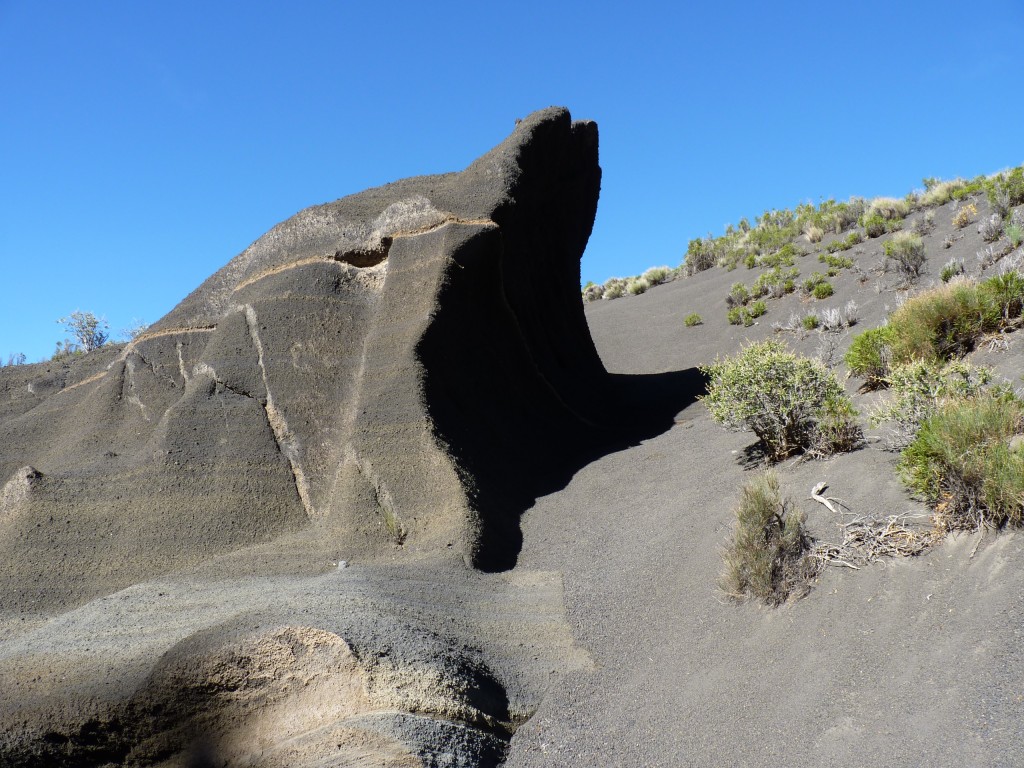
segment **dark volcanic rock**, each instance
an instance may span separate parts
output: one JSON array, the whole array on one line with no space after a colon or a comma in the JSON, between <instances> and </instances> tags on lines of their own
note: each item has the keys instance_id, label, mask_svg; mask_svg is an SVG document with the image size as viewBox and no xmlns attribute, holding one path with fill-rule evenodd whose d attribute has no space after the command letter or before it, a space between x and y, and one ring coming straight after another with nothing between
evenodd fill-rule
<instances>
[{"instance_id":1,"label":"dark volcanic rock","mask_svg":"<svg viewBox=\"0 0 1024 768\"><path fill-rule=\"evenodd\" d=\"M556 482L565 459L599 436L595 424L607 394L607 378L586 328L579 293L579 261L594 221L600 181L596 126L553 107L526 118L506 141L459 173L404 180L301 212L274 228L222 268L140 338L118 350L105 348L70 366L30 366L0 371L0 386L11 393L0 413L0 482L14 482L0 509L0 599L8 609L41 610L72 605L155 576L208 564L210 559L289 536L295 553L326 548L342 559L458 557L486 571L511 567L518 551L518 515L537 493ZM39 473L30 485L17 472L28 465Z\"/></svg>"}]
</instances>

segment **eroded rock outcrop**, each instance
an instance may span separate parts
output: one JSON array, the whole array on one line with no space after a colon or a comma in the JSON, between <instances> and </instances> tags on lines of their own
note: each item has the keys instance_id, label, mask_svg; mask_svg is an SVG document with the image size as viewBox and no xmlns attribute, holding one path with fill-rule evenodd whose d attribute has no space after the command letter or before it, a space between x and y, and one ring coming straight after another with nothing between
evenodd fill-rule
<instances>
[{"instance_id":1,"label":"eroded rock outcrop","mask_svg":"<svg viewBox=\"0 0 1024 768\"><path fill-rule=\"evenodd\" d=\"M612 386L589 338L579 294L579 261L594 221L600 181L596 126L550 108L521 121L510 138L460 173L409 179L303 211L259 238L141 336L124 347L101 349L67 366L52 364L0 370L0 673L8 686L0 698L0 755L11 765L171 765L200 759L202 750L237 765L313 765L348 753L348 765L495 765L511 732L535 708L553 666L585 664L564 626L558 577L531 583L482 572L510 569L519 549L518 516L535 496L564 479L566 461L608 437L598 424Z\"/></svg>"}]
</instances>

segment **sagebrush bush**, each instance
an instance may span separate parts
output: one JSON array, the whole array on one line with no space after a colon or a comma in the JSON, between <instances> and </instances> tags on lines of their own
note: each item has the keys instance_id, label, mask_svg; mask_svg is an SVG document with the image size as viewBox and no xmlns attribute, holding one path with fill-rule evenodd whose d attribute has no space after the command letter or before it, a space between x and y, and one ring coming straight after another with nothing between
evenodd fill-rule
<instances>
[{"instance_id":1,"label":"sagebrush bush","mask_svg":"<svg viewBox=\"0 0 1024 768\"><path fill-rule=\"evenodd\" d=\"M923 292L909 299L889 316L886 326L861 333L853 339L845 359L852 373L864 377L869 387L884 386L890 370L896 366L916 361L945 361L960 357L971 351L982 334L999 330L1017 319L1024 311L1024 278L1017 271L1009 271L978 283L962 280L953 281Z\"/></svg>"},{"instance_id":2,"label":"sagebrush bush","mask_svg":"<svg viewBox=\"0 0 1024 768\"><path fill-rule=\"evenodd\" d=\"M957 209L952 218L952 225L958 229L962 229L969 225L976 217L978 213L977 205L970 203L961 206Z\"/></svg>"},{"instance_id":3,"label":"sagebrush bush","mask_svg":"<svg viewBox=\"0 0 1024 768\"><path fill-rule=\"evenodd\" d=\"M684 319L684 325L687 327L692 327L697 325L701 325L703 321L701 317L698 313L689 313Z\"/></svg>"},{"instance_id":4,"label":"sagebrush bush","mask_svg":"<svg viewBox=\"0 0 1024 768\"><path fill-rule=\"evenodd\" d=\"M656 267L652 267L645 271L641 277L652 287L663 283L667 281L671 278L672 272L667 266L660 266Z\"/></svg>"},{"instance_id":5,"label":"sagebrush bush","mask_svg":"<svg viewBox=\"0 0 1024 768\"><path fill-rule=\"evenodd\" d=\"M626 288L626 281L620 278L610 278L604 285L604 289L602 294L602 298L608 300L620 298L625 294Z\"/></svg>"},{"instance_id":6,"label":"sagebrush bush","mask_svg":"<svg viewBox=\"0 0 1024 768\"><path fill-rule=\"evenodd\" d=\"M588 283L582 290L582 297L585 302L590 302L601 299L605 290L604 286L592 283Z\"/></svg>"},{"instance_id":7,"label":"sagebrush bush","mask_svg":"<svg viewBox=\"0 0 1024 768\"><path fill-rule=\"evenodd\" d=\"M897 273L907 280L913 280L919 277L926 260L923 239L917 234L910 231L898 232L889 240L883 244L886 270L891 264Z\"/></svg>"},{"instance_id":8,"label":"sagebrush bush","mask_svg":"<svg viewBox=\"0 0 1024 768\"><path fill-rule=\"evenodd\" d=\"M966 183L962 178L952 180L939 182L934 180L932 184L926 184L926 191L921 195L920 200L921 205L931 207L943 205L953 199L953 193L964 187Z\"/></svg>"},{"instance_id":9,"label":"sagebrush bush","mask_svg":"<svg viewBox=\"0 0 1024 768\"><path fill-rule=\"evenodd\" d=\"M884 422L892 422L892 432L890 443L893 448L901 449L914 440L923 422L951 402L977 397L992 383L992 370L986 367L976 366L962 360L955 360L945 363L934 361L916 361L898 366L888 374L889 396L885 402L876 408L871 417L871 422L876 425Z\"/></svg>"},{"instance_id":10,"label":"sagebrush bush","mask_svg":"<svg viewBox=\"0 0 1024 768\"><path fill-rule=\"evenodd\" d=\"M703 399L713 418L729 428L752 430L762 442L769 460L778 460L797 452L811 450L816 453L825 454L848 449L846 440L839 444L831 442L820 427L826 420L837 433L837 423L845 419L851 432L859 433L853 408L834 375L821 362L793 354L780 342L769 340L746 346L735 356L702 368L709 378L708 393Z\"/></svg>"},{"instance_id":11,"label":"sagebrush bush","mask_svg":"<svg viewBox=\"0 0 1024 768\"><path fill-rule=\"evenodd\" d=\"M809 589L811 582L818 571L817 562L809 556L811 541L804 529L804 516L791 508L781 495L777 476L770 471L744 485L739 503L735 510L736 522L732 536L722 554L726 568L719 583L724 592L735 601L753 597L771 605L780 605L790 598L803 596Z\"/></svg>"},{"instance_id":12,"label":"sagebrush bush","mask_svg":"<svg viewBox=\"0 0 1024 768\"><path fill-rule=\"evenodd\" d=\"M717 262L713 238L696 238L690 241L682 268L684 274L689 277L699 272L712 268Z\"/></svg>"},{"instance_id":13,"label":"sagebrush bush","mask_svg":"<svg viewBox=\"0 0 1024 768\"><path fill-rule=\"evenodd\" d=\"M950 259L942 268L940 272L940 278L943 283L947 283L952 279L957 276L965 274L965 267L962 259Z\"/></svg>"},{"instance_id":14,"label":"sagebrush bush","mask_svg":"<svg viewBox=\"0 0 1024 768\"><path fill-rule=\"evenodd\" d=\"M982 222L978 227L978 232L986 242L995 242L1000 238L1003 232L1003 219L997 214L992 214Z\"/></svg>"},{"instance_id":15,"label":"sagebrush bush","mask_svg":"<svg viewBox=\"0 0 1024 768\"><path fill-rule=\"evenodd\" d=\"M631 295L639 295L644 293L651 287L649 282L642 277L637 278L632 278L627 282L626 289Z\"/></svg>"},{"instance_id":16,"label":"sagebrush bush","mask_svg":"<svg viewBox=\"0 0 1024 768\"><path fill-rule=\"evenodd\" d=\"M925 420L913 441L903 452L897 469L907 485L934 505L937 521L947 529L974 529L984 525L998 528L1008 525L1020 526L1024 520L1024 453L1012 446L1011 439L1024 430L1024 407L1016 396L1004 390L984 393L974 398L952 401Z\"/></svg>"},{"instance_id":17,"label":"sagebrush bush","mask_svg":"<svg viewBox=\"0 0 1024 768\"><path fill-rule=\"evenodd\" d=\"M886 197L879 197L872 200L868 206L865 215L866 217L879 216L885 219L890 220L903 219L910 213L910 207L908 203L905 199Z\"/></svg>"},{"instance_id":18,"label":"sagebrush bush","mask_svg":"<svg viewBox=\"0 0 1024 768\"><path fill-rule=\"evenodd\" d=\"M803 232L807 239L811 243L818 243L824 238L824 230L822 227L812 224L808 224L804 227Z\"/></svg>"}]
</instances>

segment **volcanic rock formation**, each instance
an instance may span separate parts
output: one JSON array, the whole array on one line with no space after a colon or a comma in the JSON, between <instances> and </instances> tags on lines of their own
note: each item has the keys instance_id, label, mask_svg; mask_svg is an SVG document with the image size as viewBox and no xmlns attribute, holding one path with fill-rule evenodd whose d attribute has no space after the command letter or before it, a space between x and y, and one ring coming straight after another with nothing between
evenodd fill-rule
<instances>
[{"instance_id":1,"label":"volcanic rock formation","mask_svg":"<svg viewBox=\"0 0 1024 768\"><path fill-rule=\"evenodd\" d=\"M9 764L168 764L201 734L221 758L247 765L258 742L266 764L298 765L324 756L309 744L342 743L388 765L412 765L437 744L468 744L459 760L494 763L509 732L534 707L544 679L495 649L516 643L543 666L582 663L561 621L560 587L546 576L517 593L508 578L465 570L504 571L516 563L521 510L564 475L567 459L608 438L598 423L613 389L589 337L579 293L579 261L593 224L600 184L596 126L552 107L522 120L508 139L460 173L408 179L300 212L262 236L131 344L94 351L77 361L2 369L0 412L0 675L9 685L0 702L0 755ZM501 600L545 626L530 638L502 623ZM443 633L428 602L453 601Z\"/></svg>"}]
</instances>

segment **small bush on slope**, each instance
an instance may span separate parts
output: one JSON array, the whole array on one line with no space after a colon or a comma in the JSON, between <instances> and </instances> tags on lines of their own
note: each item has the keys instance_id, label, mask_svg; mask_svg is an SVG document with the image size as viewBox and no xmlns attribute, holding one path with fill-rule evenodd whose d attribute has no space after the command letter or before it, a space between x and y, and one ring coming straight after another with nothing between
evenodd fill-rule
<instances>
[{"instance_id":1,"label":"small bush on slope","mask_svg":"<svg viewBox=\"0 0 1024 768\"><path fill-rule=\"evenodd\" d=\"M777 476L770 471L748 483L743 489L740 502L735 511L736 524L732 537L723 553L725 569L720 582L722 588L732 599L741 600L751 596L771 605L779 605L792 596L800 597L808 591L810 582L817 573L817 562L808 555L810 542L803 526L803 515L789 508L781 496Z\"/></svg>"},{"instance_id":2,"label":"small bush on slope","mask_svg":"<svg viewBox=\"0 0 1024 768\"><path fill-rule=\"evenodd\" d=\"M885 256L885 265L887 270L891 263L898 274L908 281L917 279L920 275L926 260L923 240L919 235L909 231L897 233L882 245Z\"/></svg>"},{"instance_id":3,"label":"small bush on slope","mask_svg":"<svg viewBox=\"0 0 1024 768\"><path fill-rule=\"evenodd\" d=\"M999 330L1016 320L1024 309L1024 278L1014 270L976 283L965 281L955 281L921 293L907 301L891 315L886 326L864 332L855 337L845 357L851 372L865 378L870 387L885 385L891 368L915 361L945 361L959 357L971 351L979 338L985 333Z\"/></svg>"},{"instance_id":4,"label":"small bush on slope","mask_svg":"<svg viewBox=\"0 0 1024 768\"><path fill-rule=\"evenodd\" d=\"M894 424L890 444L895 450L904 448L915 439L921 426L926 420L951 402L973 398L980 395L992 381L992 372L990 368L974 366L960 359L943 364L932 361L917 361L897 367L889 376L890 399L876 410L870 419L874 425L888 420Z\"/></svg>"},{"instance_id":5,"label":"small bush on slope","mask_svg":"<svg viewBox=\"0 0 1024 768\"><path fill-rule=\"evenodd\" d=\"M713 418L728 427L736 429L749 428L762 440L769 460L778 460L800 451L810 451L823 455L852 449L860 442L861 432L855 421L856 413L834 375L820 362L792 354L781 342L770 340L748 345L737 355L702 368L709 378L708 393L703 399Z\"/></svg>"},{"instance_id":6,"label":"small bush on slope","mask_svg":"<svg viewBox=\"0 0 1024 768\"><path fill-rule=\"evenodd\" d=\"M1020 526L1024 520L1024 453L1010 441L1024 429L1024 405L1016 396L1005 391L985 393L975 398L952 401L923 423L915 439L903 452L898 469L905 483L935 506L936 521L947 530L979 528L984 525L999 528L1008 525Z\"/></svg>"}]
</instances>

